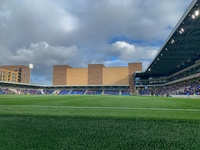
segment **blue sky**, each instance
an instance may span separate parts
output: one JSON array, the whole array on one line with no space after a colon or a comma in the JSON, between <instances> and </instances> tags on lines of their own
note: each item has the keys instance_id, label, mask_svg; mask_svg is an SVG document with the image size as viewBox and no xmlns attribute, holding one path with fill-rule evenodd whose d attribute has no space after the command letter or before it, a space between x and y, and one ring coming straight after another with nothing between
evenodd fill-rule
<instances>
[{"instance_id":1,"label":"blue sky","mask_svg":"<svg viewBox=\"0 0 200 150\"><path fill-rule=\"evenodd\" d=\"M65 0L0 0L0 65L27 65L32 62L34 65L32 72L32 82L36 84L52 85L52 73L53 65L69 65L73 67L87 67L88 64L101 63L107 66L125 66L130 62L143 62L143 71L148 66L164 42L191 2L192 0L142 0Z\"/></svg>"}]
</instances>

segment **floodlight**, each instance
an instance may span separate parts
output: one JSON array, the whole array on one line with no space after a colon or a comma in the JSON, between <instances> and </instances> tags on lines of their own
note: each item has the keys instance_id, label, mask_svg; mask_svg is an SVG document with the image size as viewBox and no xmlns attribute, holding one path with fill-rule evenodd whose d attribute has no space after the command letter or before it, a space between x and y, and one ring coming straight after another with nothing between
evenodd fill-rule
<instances>
[{"instance_id":1,"label":"floodlight","mask_svg":"<svg viewBox=\"0 0 200 150\"><path fill-rule=\"evenodd\" d=\"M29 69L33 69L33 64L29 64Z\"/></svg>"},{"instance_id":2,"label":"floodlight","mask_svg":"<svg viewBox=\"0 0 200 150\"><path fill-rule=\"evenodd\" d=\"M192 15L192 19L195 19L195 15Z\"/></svg>"},{"instance_id":3,"label":"floodlight","mask_svg":"<svg viewBox=\"0 0 200 150\"><path fill-rule=\"evenodd\" d=\"M198 16L199 14L199 10L195 11L195 16Z\"/></svg>"},{"instance_id":4,"label":"floodlight","mask_svg":"<svg viewBox=\"0 0 200 150\"><path fill-rule=\"evenodd\" d=\"M148 70L149 71L151 71L150 67Z\"/></svg>"},{"instance_id":5,"label":"floodlight","mask_svg":"<svg viewBox=\"0 0 200 150\"><path fill-rule=\"evenodd\" d=\"M179 31L180 35L181 34L184 32L184 28L181 28Z\"/></svg>"},{"instance_id":6,"label":"floodlight","mask_svg":"<svg viewBox=\"0 0 200 150\"><path fill-rule=\"evenodd\" d=\"M33 68L33 64L29 64L30 74L30 85L31 83L31 71Z\"/></svg>"},{"instance_id":7,"label":"floodlight","mask_svg":"<svg viewBox=\"0 0 200 150\"><path fill-rule=\"evenodd\" d=\"M168 49L169 48L165 48L166 52Z\"/></svg>"}]
</instances>

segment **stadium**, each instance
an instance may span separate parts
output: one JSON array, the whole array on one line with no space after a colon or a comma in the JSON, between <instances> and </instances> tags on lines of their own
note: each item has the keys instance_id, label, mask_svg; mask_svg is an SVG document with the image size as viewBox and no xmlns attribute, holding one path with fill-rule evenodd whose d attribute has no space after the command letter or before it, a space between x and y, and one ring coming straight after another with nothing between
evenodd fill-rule
<instances>
[{"instance_id":1,"label":"stadium","mask_svg":"<svg viewBox=\"0 0 200 150\"><path fill-rule=\"evenodd\" d=\"M138 62L134 62L122 67L106 67L102 64L88 64L88 68L74 68L68 65L54 65L52 75L52 86L31 84L31 74L32 64L29 66L17 65L0 67L0 137L1 149L200 149L200 122L200 45L200 0L193 0L162 46L157 54L145 71L142 71L142 63Z\"/></svg>"}]
</instances>

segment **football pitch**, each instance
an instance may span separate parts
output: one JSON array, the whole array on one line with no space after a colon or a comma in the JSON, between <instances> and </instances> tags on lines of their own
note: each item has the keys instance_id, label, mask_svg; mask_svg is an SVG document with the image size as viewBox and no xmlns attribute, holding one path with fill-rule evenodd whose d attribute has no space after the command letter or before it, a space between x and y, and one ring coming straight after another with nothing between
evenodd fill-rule
<instances>
[{"instance_id":1,"label":"football pitch","mask_svg":"<svg viewBox=\"0 0 200 150\"><path fill-rule=\"evenodd\" d=\"M119 150L126 149L128 150L133 149L200 149L200 99L161 97L124 96L83 96L75 95L71 96L53 95L0 95L0 149L3 150L13 149L18 150L25 150L29 149L34 150L54 150L89 149L93 150L104 149L112 150L119 149Z\"/></svg>"}]
</instances>

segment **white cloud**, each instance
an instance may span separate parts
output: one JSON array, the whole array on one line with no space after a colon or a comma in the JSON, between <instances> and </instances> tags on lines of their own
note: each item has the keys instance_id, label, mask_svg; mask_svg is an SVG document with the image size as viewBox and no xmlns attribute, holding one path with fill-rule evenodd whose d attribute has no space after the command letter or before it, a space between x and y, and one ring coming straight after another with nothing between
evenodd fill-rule
<instances>
[{"instance_id":1,"label":"white cloud","mask_svg":"<svg viewBox=\"0 0 200 150\"><path fill-rule=\"evenodd\" d=\"M51 82L52 69L52 65L61 64L67 64L73 67L86 67L88 63L102 63L109 66L125 65L129 62L142 61L145 67L153 58L161 45L151 46L154 43L161 43L168 35L192 0L140 0L79 0L24 0L16 1L0 0L0 65L21 64L25 64L34 63L33 78L40 83L39 77L46 82ZM121 35L131 41L142 41L142 44L135 42L127 42L123 39L117 40L112 39L118 35Z\"/></svg>"},{"instance_id":2,"label":"white cloud","mask_svg":"<svg viewBox=\"0 0 200 150\"><path fill-rule=\"evenodd\" d=\"M8 63L4 63L9 61L9 65L19 64L26 65L30 63L34 63L33 75L38 76L38 75L43 76L44 79L51 79L53 65L61 65L66 64L74 66L77 66L82 63L81 59L82 55L79 49L76 45L68 46L70 47L56 46L52 46L45 42L40 42L36 43L32 43L28 48L24 47L19 49L12 53L5 53L5 52L9 52L9 50L5 50L4 55L0 55L0 61L2 65L8 65ZM39 83L41 83L38 77L34 79L38 80L38 82ZM51 82L49 81L45 81L49 84ZM5 57L5 55L9 56L10 57ZM0 50L4 50L3 49L0 48ZM33 81L36 82L37 82L37 81Z\"/></svg>"},{"instance_id":3,"label":"white cloud","mask_svg":"<svg viewBox=\"0 0 200 150\"><path fill-rule=\"evenodd\" d=\"M9 19L10 15L11 17L12 11L10 10L4 10L0 11L0 19Z\"/></svg>"},{"instance_id":4,"label":"white cloud","mask_svg":"<svg viewBox=\"0 0 200 150\"><path fill-rule=\"evenodd\" d=\"M78 27L78 21L76 17L71 15L72 14L67 14L66 12L62 14L64 15L63 16L60 21L60 26L57 27L66 32L72 32L72 31L77 29Z\"/></svg>"},{"instance_id":5,"label":"white cloud","mask_svg":"<svg viewBox=\"0 0 200 150\"><path fill-rule=\"evenodd\" d=\"M15 52L9 58L8 57L9 61L16 63L21 63L19 62L27 63L31 62L37 64L44 64L48 66L51 66L55 64L62 64L69 63L73 62L73 60L79 57L78 52L79 51L77 46L74 45L69 47L57 46L52 46L45 42L40 42L36 43L33 43L29 46L31 47L19 49Z\"/></svg>"},{"instance_id":6,"label":"white cloud","mask_svg":"<svg viewBox=\"0 0 200 150\"><path fill-rule=\"evenodd\" d=\"M131 61L139 61L143 59L151 59L155 56L158 51L159 48L158 47L146 46L142 46L130 44L126 42L122 41L118 41L112 44L112 51L117 52L119 52L120 53L119 58L120 59L124 61L130 62Z\"/></svg>"},{"instance_id":7,"label":"white cloud","mask_svg":"<svg viewBox=\"0 0 200 150\"><path fill-rule=\"evenodd\" d=\"M127 66L127 61L122 61L124 60L115 59L117 60L109 60L104 62L103 64L108 67L117 66Z\"/></svg>"}]
</instances>

